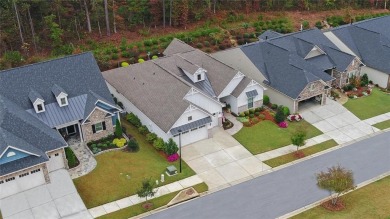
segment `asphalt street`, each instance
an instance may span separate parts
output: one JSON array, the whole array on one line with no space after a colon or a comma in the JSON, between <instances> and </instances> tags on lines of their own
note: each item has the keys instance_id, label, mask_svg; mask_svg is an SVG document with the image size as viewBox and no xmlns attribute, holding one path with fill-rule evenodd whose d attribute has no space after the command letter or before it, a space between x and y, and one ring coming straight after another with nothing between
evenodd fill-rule
<instances>
[{"instance_id":1,"label":"asphalt street","mask_svg":"<svg viewBox=\"0 0 390 219\"><path fill-rule=\"evenodd\" d=\"M258 218L265 219L278 217L315 202L328 196L330 192L317 188L315 174L334 165L340 164L341 166L352 170L354 174L355 184L368 180L390 171L390 132L386 132L344 147L311 159L299 163L259 177L254 179L205 196L183 204L172 207L147 217L152 219L181 218L225 218Z\"/></svg>"}]
</instances>

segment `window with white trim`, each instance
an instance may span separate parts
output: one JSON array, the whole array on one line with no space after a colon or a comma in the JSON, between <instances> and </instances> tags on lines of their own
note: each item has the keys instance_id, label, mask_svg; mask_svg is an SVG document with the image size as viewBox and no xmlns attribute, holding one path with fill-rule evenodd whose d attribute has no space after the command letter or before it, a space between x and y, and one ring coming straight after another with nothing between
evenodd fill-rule
<instances>
[{"instance_id":1,"label":"window with white trim","mask_svg":"<svg viewBox=\"0 0 390 219\"><path fill-rule=\"evenodd\" d=\"M41 103L36 105L37 111L38 113L46 111L45 110L44 105L45 104Z\"/></svg>"},{"instance_id":2,"label":"window with white trim","mask_svg":"<svg viewBox=\"0 0 390 219\"><path fill-rule=\"evenodd\" d=\"M192 116L189 116L188 119L188 121L192 121Z\"/></svg>"},{"instance_id":3,"label":"window with white trim","mask_svg":"<svg viewBox=\"0 0 390 219\"><path fill-rule=\"evenodd\" d=\"M68 104L67 99L68 98L64 97L60 99L61 105L62 106L67 105Z\"/></svg>"},{"instance_id":4,"label":"window with white trim","mask_svg":"<svg viewBox=\"0 0 390 219\"><path fill-rule=\"evenodd\" d=\"M12 151L10 152L8 152L6 157L11 157L16 155L16 153Z\"/></svg>"},{"instance_id":5,"label":"window with white trim","mask_svg":"<svg viewBox=\"0 0 390 219\"><path fill-rule=\"evenodd\" d=\"M12 177L5 180L7 182L15 180L15 177Z\"/></svg>"},{"instance_id":6,"label":"window with white trim","mask_svg":"<svg viewBox=\"0 0 390 219\"><path fill-rule=\"evenodd\" d=\"M102 131L105 130L106 130L106 126L104 121L102 122L97 123L93 125L92 124L92 129L93 133L97 133Z\"/></svg>"},{"instance_id":7,"label":"window with white trim","mask_svg":"<svg viewBox=\"0 0 390 219\"><path fill-rule=\"evenodd\" d=\"M25 177L23 176L28 176L29 174L29 172L25 172L27 173L20 174L19 177L20 178Z\"/></svg>"},{"instance_id":8,"label":"window with white trim","mask_svg":"<svg viewBox=\"0 0 390 219\"><path fill-rule=\"evenodd\" d=\"M41 171L39 170L41 169L35 169L37 170L33 170L29 173L33 174Z\"/></svg>"}]
</instances>

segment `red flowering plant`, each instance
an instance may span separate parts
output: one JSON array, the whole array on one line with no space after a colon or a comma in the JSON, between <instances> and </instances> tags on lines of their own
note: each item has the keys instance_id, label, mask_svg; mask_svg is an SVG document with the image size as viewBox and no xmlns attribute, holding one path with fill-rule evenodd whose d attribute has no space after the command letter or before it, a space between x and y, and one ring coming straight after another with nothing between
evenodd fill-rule
<instances>
[{"instance_id":1,"label":"red flowering plant","mask_svg":"<svg viewBox=\"0 0 390 219\"><path fill-rule=\"evenodd\" d=\"M169 162L173 162L179 159L179 155L176 153L168 156L167 155L167 159Z\"/></svg>"}]
</instances>

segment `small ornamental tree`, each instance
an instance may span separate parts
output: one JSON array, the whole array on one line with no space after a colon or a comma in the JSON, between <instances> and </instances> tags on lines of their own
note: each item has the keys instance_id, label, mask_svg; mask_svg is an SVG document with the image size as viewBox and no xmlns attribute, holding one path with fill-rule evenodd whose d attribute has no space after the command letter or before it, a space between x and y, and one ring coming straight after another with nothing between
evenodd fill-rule
<instances>
[{"instance_id":1,"label":"small ornamental tree","mask_svg":"<svg viewBox=\"0 0 390 219\"><path fill-rule=\"evenodd\" d=\"M319 188L327 190L334 194L332 194L331 198L332 196L332 205L336 205L338 200L339 196L347 191L355 189L354 183L353 174L351 170L348 170L338 165L339 166L334 166L330 168L329 167L327 172L325 172L321 171L320 173L316 175L317 180L317 184Z\"/></svg>"},{"instance_id":2,"label":"small ornamental tree","mask_svg":"<svg viewBox=\"0 0 390 219\"><path fill-rule=\"evenodd\" d=\"M116 119L115 135L117 138L122 138L122 135L123 133L121 125L118 119Z\"/></svg>"},{"instance_id":3,"label":"small ornamental tree","mask_svg":"<svg viewBox=\"0 0 390 219\"><path fill-rule=\"evenodd\" d=\"M136 191L137 195L141 198L146 198L146 202L148 198L149 197L153 197L157 191L155 189L156 185L150 178L148 179L144 179L141 184L141 187Z\"/></svg>"},{"instance_id":4,"label":"small ornamental tree","mask_svg":"<svg viewBox=\"0 0 390 219\"><path fill-rule=\"evenodd\" d=\"M178 151L178 147L176 143L176 141L175 143L171 137L168 141L169 142L166 142L164 147L164 151L168 156L174 154Z\"/></svg>"},{"instance_id":5,"label":"small ornamental tree","mask_svg":"<svg viewBox=\"0 0 390 219\"><path fill-rule=\"evenodd\" d=\"M305 144L305 140L306 134L307 136L306 130L305 130L301 127L299 127L293 134L291 137L291 141L293 145L297 146L297 152L299 148L299 147L304 145Z\"/></svg>"}]
</instances>

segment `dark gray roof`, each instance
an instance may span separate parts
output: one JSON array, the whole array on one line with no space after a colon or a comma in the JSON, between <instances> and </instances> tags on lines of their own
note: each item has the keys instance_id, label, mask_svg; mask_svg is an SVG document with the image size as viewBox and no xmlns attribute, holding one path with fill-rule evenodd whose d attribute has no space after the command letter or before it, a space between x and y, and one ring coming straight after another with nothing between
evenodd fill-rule
<instances>
[{"instance_id":1,"label":"dark gray roof","mask_svg":"<svg viewBox=\"0 0 390 219\"><path fill-rule=\"evenodd\" d=\"M236 87L233 91L232 94L233 96L237 98L244 90L249 84L252 80L247 77L244 77Z\"/></svg>"},{"instance_id":2,"label":"dark gray roof","mask_svg":"<svg viewBox=\"0 0 390 219\"><path fill-rule=\"evenodd\" d=\"M271 30L267 30L261 34L258 38L260 40L267 40L280 36L284 35L282 34Z\"/></svg>"},{"instance_id":3,"label":"dark gray roof","mask_svg":"<svg viewBox=\"0 0 390 219\"><path fill-rule=\"evenodd\" d=\"M247 92L246 91L246 95L248 98L257 96L258 94L257 90L252 90Z\"/></svg>"},{"instance_id":4,"label":"dark gray roof","mask_svg":"<svg viewBox=\"0 0 390 219\"><path fill-rule=\"evenodd\" d=\"M52 91L53 86L56 85L65 90L69 98L87 94L92 91L104 98L112 104L115 104L107 87L92 53L91 52L68 56L61 58L33 64L7 70L0 71L0 94L10 99L16 104L26 110L34 108L29 98L30 91L33 90L41 95L46 104L57 102L56 98Z\"/></svg>"},{"instance_id":5,"label":"dark gray roof","mask_svg":"<svg viewBox=\"0 0 390 219\"><path fill-rule=\"evenodd\" d=\"M43 97L37 92L34 90L30 90L30 92L28 94L28 98L30 99L31 103L33 103L38 99L40 99L44 101Z\"/></svg>"},{"instance_id":6,"label":"dark gray roof","mask_svg":"<svg viewBox=\"0 0 390 219\"><path fill-rule=\"evenodd\" d=\"M149 118L159 127L167 133L174 124L189 106L188 102L184 100L185 95L190 91L191 86L178 79L173 75L152 61L147 61L143 63L134 64L127 67L109 70L102 73L107 82L113 86L120 93L133 104Z\"/></svg>"},{"instance_id":7,"label":"dark gray roof","mask_svg":"<svg viewBox=\"0 0 390 219\"><path fill-rule=\"evenodd\" d=\"M178 39L174 38L165 50L164 50L163 54L166 56L168 56L179 53L187 52L195 50L196 49L192 47Z\"/></svg>"},{"instance_id":8,"label":"dark gray roof","mask_svg":"<svg viewBox=\"0 0 390 219\"><path fill-rule=\"evenodd\" d=\"M65 124L72 122L77 121L77 122L85 118L84 115L84 111L86 104L87 98L87 94L74 97L68 99L68 107L61 107L56 103L52 103L45 106L45 111L37 114L34 109L27 110L31 115L37 118L42 121L47 125L52 128Z\"/></svg>"},{"instance_id":9,"label":"dark gray roof","mask_svg":"<svg viewBox=\"0 0 390 219\"><path fill-rule=\"evenodd\" d=\"M170 131L172 135L176 135L179 134L179 129L182 133L183 132L190 130L194 128L197 128L208 123L211 123L212 121L210 116L185 124L184 125L172 128Z\"/></svg>"},{"instance_id":10,"label":"dark gray roof","mask_svg":"<svg viewBox=\"0 0 390 219\"><path fill-rule=\"evenodd\" d=\"M340 40L358 56L360 57L363 63L370 67L381 71L385 73L390 74L390 63L387 58L390 57L390 32L389 28L390 20L390 16L386 16L384 17L376 18L342 26L332 29L331 32L337 36Z\"/></svg>"},{"instance_id":11,"label":"dark gray roof","mask_svg":"<svg viewBox=\"0 0 390 219\"><path fill-rule=\"evenodd\" d=\"M43 163L49 160L47 157L48 156L42 156L38 157L34 156L29 156L22 158L15 161L9 162L1 165L0 172L0 176L5 175L33 166Z\"/></svg>"},{"instance_id":12,"label":"dark gray roof","mask_svg":"<svg viewBox=\"0 0 390 219\"><path fill-rule=\"evenodd\" d=\"M57 97L62 93L63 93L67 94L65 90L58 85L56 84L54 84L52 88L52 90L53 94Z\"/></svg>"},{"instance_id":13,"label":"dark gray roof","mask_svg":"<svg viewBox=\"0 0 390 219\"><path fill-rule=\"evenodd\" d=\"M51 151L68 145L57 131L49 127L42 122L8 99L0 94L0 155L10 146L35 154L39 154L40 158L31 158L25 159L32 165L45 161L46 157L45 152ZM21 164L21 160L16 160L3 165L1 165L1 174L6 174L18 170L19 166L23 166L26 164Z\"/></svg>"}]
</instances>

